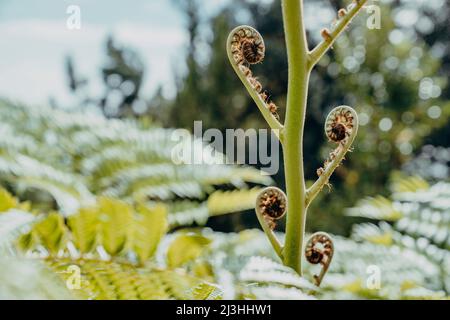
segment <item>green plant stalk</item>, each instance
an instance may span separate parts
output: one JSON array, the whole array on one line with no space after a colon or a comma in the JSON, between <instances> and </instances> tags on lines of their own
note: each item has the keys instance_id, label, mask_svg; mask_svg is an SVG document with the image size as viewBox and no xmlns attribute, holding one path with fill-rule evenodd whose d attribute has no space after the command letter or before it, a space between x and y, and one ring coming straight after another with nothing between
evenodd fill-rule
<instances>
[{"instance_id":1,"label":"green plant stalk","mask_svg":"<svg viewBox=\"0 0 450 320\"><path fill-rule=\"evenodd\" d=\"M303 137L310 70L308 59L308 50L303 19L303 0L282 0L282 8L287 50L289 72L288 77L288 87L285 126L285 139L283 147L284 155L285 175L288 204L285 245L283 252L284 264L294 269L301 275L303 270L301 261L304 238L306 214L306 193L303 163Z\"/></svg>"},{"instance_id":2,"label":"green plant stalk","mask_svg":"<svg viewBox=\"0 0 450 320\"><path fill-rule=\"evenodd\" d=\"M357 1L353 0L353 5L351 9L344 17L339 19L336 24L333 30L332 30L328 39L325 39L316 46L309 54L309 64L313 67L327 51L331 48L333 44L339 36L347 27L353 19L365 5L368 0L359 0Z\"/></svg>"},{"instance_id":3,"label":"green plant stalk","mask_svg":"<svg viewBox=\"0 0 450 320\"><path fill-rule=\"evenodd\" d=\"M283 247L281 243L274 232L267 224L264 220L264 217L258 212L256 212L257 217L259 222L268 238L272 246L277 254L282 261L283 259Z\"/></svg>"}]
</instances>

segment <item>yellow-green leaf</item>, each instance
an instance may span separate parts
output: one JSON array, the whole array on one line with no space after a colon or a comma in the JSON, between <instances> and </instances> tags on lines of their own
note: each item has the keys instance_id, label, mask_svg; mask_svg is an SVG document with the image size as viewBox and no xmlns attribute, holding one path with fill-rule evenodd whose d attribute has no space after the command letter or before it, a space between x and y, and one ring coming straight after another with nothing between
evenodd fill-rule
<instances>
[{"instance_id":1,"label":"yellow-green leaf","mask_svg":"<svg viewBox=\"0 0 450 320\"><path fill-rule=\"evenodd\" d=\"M168 250L167 255L167 263L169 267L176 268L182 265L199 257L203 250L207 248L211 241L211 240L199 234L190 233L188 234L183 234L177 237L171 244Z\"/></svg>"},{"instance_id":2,"label":"yellow-green leaf","mask_svg":"<svg viewBox=\"0 0 450 320\"><path fill-rule=\"evenodd\" d=\"M32 232L33 232L38 240L51 254L56 255L60 249L62 249L65 244L65 240L66 229L63 218L60 214L54 212L49 214L46 218L36 224Z\"/></svg>"},{"instance_id":3,"label":"yellow-green leaf","mask_svg":"<svg viewBox=\"0 0 450 320\"><path fill-rule=\"evenodd\" d=\"M135 225L133 231L133 249L136 253L140 262L142 263L154 254L161 239L164 236L168 229L167 214L166 208L160 204L151 208L142 205L137 205L137 213L135 216Z\"/></svg>"},{"instance_id":4,"label":"yellow-green leaf","mask_svg":"<svg viewBox=\"0 0 450 320\"><path fill-rule=\"evenodd\" d=\"M96 239L99 228L99 211L95 208L84 208L79 210L77 214L73 215L68 218L68 225L71 231L72 235L72 240L74 244L81 253L86 253L91 251L96 243Z\"/></svg>"},{"instance_id":5,"label":"yellow-green leaf","mask_svg":"<svg viewBox=\"0 0 450 320\"><path fill-rule=\"evenodd\" d=\"M207 203L208 211L210 216L221 215L246 210L254 208L256 199L261 189L259 188L254 188L246 190L246 189L241 190L223 191L222 190L216 191L209 196Z\"/></svg>"},{"instance_id":6,"label":"yellow-green leaf","mask_svg":"<svg viewBox=\"0 0 450 320\"><path fill-rule=\"evenodd\" d=\"M125 246L133 226L133 210L131 206L122 201L109 198L100 198L99 202L101 243L107 252L112 255L116 255L123 250Z\"/></svg>"},{"instance_id":7,"label":"yellow-green leaf","mask_svg":"<svg viewBox=\"0 0 450 320\"><path fill-rule=\"evenodd\" d=\"M2 188L0 188L0 212L4 212L16 207L17 207L18 203L17 199L10 194L9 192Z\"/></svg>"}]
</instances>

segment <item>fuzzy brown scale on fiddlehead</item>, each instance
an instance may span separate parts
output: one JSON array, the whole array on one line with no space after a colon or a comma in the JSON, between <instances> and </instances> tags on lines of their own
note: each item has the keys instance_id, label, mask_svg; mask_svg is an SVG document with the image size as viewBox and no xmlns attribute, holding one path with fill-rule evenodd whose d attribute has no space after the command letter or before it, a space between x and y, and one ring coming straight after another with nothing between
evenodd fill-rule
<instances>
[{"instance_id":1,"label":"fuzzy brown scale on fiddlehead","mask_svg":"<svg viewBox=\"0 0 450 320\"><path fill-rule=\"evenodd\" d=\"M347 13L346 9L343 9L343 8L339 10L338 13L338 18L343 18Z\"/></svg>"},{"instance_id":2,"label":"fuzzy brown scale on fiddlehead","mask_svg":"<svg viewBox=\"0 0 450 320\"><path fill-rule=\"evenodd\" d=\"M233 59L242 73L250 84L252 88L261 98L264 102L266 107L276 119L280 119L277 112L278 108L274 102L269 100L267 93L263 90L263 86L257 78L253 76L250 66L251 65L257 64L262 62L265 56L265 45L262 36L254 28L247 26L243 26L236 29L232 35L231 46L231 51Z\"/></svg>"},{"instance_id":3,"label":"fuzzy brown scale on fiddlehead","mask_svg":"<svg viewBox=\"0 0 450 320\"><path fill-rule=\"evenodd\" d=\"M321 31L321 35L324 40L327 41L331 41L332 37L331 39L331 34L329 30L330 29L324 28Z\"/></svg>"},{"instance_id":4,"label":"fuzzy brown scale on fiddlehead","mask_svg":"<svg viewBox=\"0 0 450 320\"><path fill-rule=\"evenodd\" d=\"M324 169L321 167L317 169L316 172L317 176L319 176L319 177L324 173Z\"/></svg>"},{"instance_id":5,"label":"fuzzy brown scale on fiddlehead","mask_svg":"<svg viewBox=\"0 0 450 320\"><path fill-rule=\"evenodd\" d=\"M252 72L250 68L242 64L238 66L240 67L239 68L241 72L245 75L245 77L249 78L253 78L253 76Z\"/></svg>"},{"instance_id":6,"label":"fuzzy brown scale on fiddlehead","mask_svg":"<svg viewBox=\"0 0 450 320\"><path fill-rule=\"evenodd\" d=\"M321 232L317 232L310 237L305 247L305 256L307 261L312 264L320 264L322 267L321 271L319 275L313 275L317 286L319 286L331 263L332 258L334 253L334 249L333 242L331 238L327 233Z\"/></svg>"},{"instance_id":7,"label":"fuzzy brown scale on fiddlehead","mask_svg":"<svg viewBox=\"0 0 450 320\"><path fill-rule=\"evenodd\" d=\"M268 103L268 108L271 113L278 119L279 119L279 117L278 112L277 114L278 109L277 105L271 101L271 102Z\"/></svg>"},{"instance_id":8,"label":"fuzzy brown scale on fiddlehead","mask_svg":"<svg viewBox=\"0 0 450 320\"><path fill-rule=\"evenodd\" d=\"M264 91L260 93L260 96L262 100L266 103L269 101L269 97L267 92L265 91Z\"/></svg>"},{"instance_id":9,"label":"fuzzy brown scale on fiddlehead","mask_svg":"<svg viewBox=\"0 0 450 320\"><path fill-rule=\"evenodd\" d=\"M256 209L258 214L262 215L267 224L272 231L276 226L276 221L282 218L286 214L287 206L287 198L285 194L281 189L274 187L269 187L264 189L263 189L257 198L256 205Z\"/></svg>"},{"instance_id":10,"label":"fuzzy brown scale on fiddlehead","mask_svg":"<svg viewBox=\"0 0 450 320\"><path fill-rule=\"evenodd\" d=\"M248 79L251 84L253 89L261 96L262 90L263 90L262 85L258 80L256 77L252 77Z\"/></svg>"},{"instance_id":11,"label":"fuzzy brown scale on fiddlehead","mask_svg":"<svg viewBox=\"0 0 450 320\"><path fill-rule=\"evenodd\" d=\"M264 44L259 40L249 40L245 39L242 43L242 54L246 62L250 64L256 64L262 61L264 57Z\"/></svg>"}]
</instances>

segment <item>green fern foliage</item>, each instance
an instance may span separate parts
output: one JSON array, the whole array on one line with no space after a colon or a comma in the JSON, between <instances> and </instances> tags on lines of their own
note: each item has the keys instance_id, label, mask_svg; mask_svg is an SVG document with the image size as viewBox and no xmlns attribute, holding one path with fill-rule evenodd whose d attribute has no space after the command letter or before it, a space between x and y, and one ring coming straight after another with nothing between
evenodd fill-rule
<instances>
[{"instance_id":1,"label":"green fern foliage","mask_svg":"<svg viewBox=\"0 0 450 320\"><path fill-rule=\"evenodd\" d=\"M35 108L0 100L0 113L3 125L0 137L0 181L14 189L19 195L32 200L35 206L45 206L49 209L56 209L65 215L71 215L79 209L96 203L95 197L119 198L130 203L165 203L169 209L168 218L171 227L195 223L204 223L209 216L249 209L253 206L254 195L257 189L248 189L248 184L269 184L271 179L252 168L227 165L223 155L211 152L210 148L188 134L178 137L174 130L164 129L138 121L109 120L97 114L85 114L70 112L44 107ZM211 201L207 198L222 186L226 186L231 191L216 193ZM190 165L189 159L197 161L198 153L204 157L200 164ZM111 250L120 250L120 238L114 246ZM178 157L176 149L191 157ZM226 201L232 197L240 202Z\"/></svg>"},{"instance_id":2,"label":"green fern foliage","mask_svg":"<svg viewBox=\"0 0 450 320\"><path fill-rule=\"evenodd\" d=\"M132 208L124 202L109 198L99 198L98 214L98 218L100 221L100 231L99 240L102 244L106 252L111 255L117 255L124 250L126 244L130 237L130 232L132 229L134 220Z\"/></svg>"},{"instance_id":3,"label":"green fern foliage","mask_svg":"<svg viewBox=\"0 0 450 320\"><path fill-rule=\"evenodd\" d=\"M133 206L118 200L102 197L97 205L81 209L76 213L65 219L59 213L51 213L39 219L28 234L22 236L21 245L25 250L40 251L41 255L56 257L62 256L67 257L90 256L94 255L100 258L133 255L129 260L138 264L143 264L154 254L160 241L167 231L167 216L166 209L160 205L150 207L143 204Z\"/></svg>"},{"instance_id":4,"label":"green fern foliage","mask_svg":"<svg viewBox=\"0 0 450 320\"><path fill-rule=\"evenodd\" d=\"M363 241L355 241L334 236L335 247L340 249L336 251L330 270L323 281L321 297L332 299L413 299L441 299L447 295L441 286L442 282L440 267L416 251L393 244L388 245Z\"/></svg>"},{"instance_id":5,"label":"green fern foliage","mask_svg":"<svg viewBox=\"0 0 450 320\"><path fill-rule=\"evenodd\" d=\"M398 210L390 200L382 196L377 196L375 197L370 197L363 199L358 202L356 207L347 210L347 214L350 216L357 216L372 219L384 220L389 221L395 221L399 220L402 216L401 211Z\"/></svg>"},{"instance_id":6,"label":"green fern foliage","mask_svg":"<svg viewBox=\"0 0 450 320\"><path fill-rule=\"evenodd\" d=\"M79 298L88 299L113 300L139 300L174 299L189 299L202 298L200 294L192 292L192 288L200 287L204 282L188 275L174 271L154 268L138 268L134 265L112 261L106 261L91 259L61 259L53 258L48 260L48 263L54 271L60 275L66 284Z\"/></svg>"},{"instance_id":7,"label":"green fern foliage","mask_svg":"<svg viewBox=\"0 0 450 320\"><path fill-rule=\"evenodd\" d=\"M430 185L422 178L418 176L414 176L406 177L398 173L394 173L391 180L392 180L390 188L393 194L398 194L410 192L416 192L429 189Z\"/></svg>"},{"instance_id":8,"label":"green fern foliage","mask_svg":"<svg viewBox=\"0 0 450 320\"><path fill-rule=\"evenodd\" d=\"M14 197L4 189L0 189L0 212L4 212L16 207L17 207L18 203L16 198Z\"/></svg>"},{"instance_id":9,"label":"green fern foliage","mask_svg":"<svg viewBox=\"0 0 450 320\"><path fill-rule=\"evenodd\" d=\"M0 213L0 256L13 255L15 254L14 242L17 238L30 229L33 224L35 219L34 215L27 212L16 210L18 209L11 209L7 211Z\"/></svg>"},{"instance_id":10,"label":"green fern foliage","mask_svg":"<svg viewBox=\"0 0 450 320\"><path fill-rule=\"evenodd\" d=\"M381 212L379 203L370 199L365 200L349 211L353 215L379 220L378 223L365 223L354 227L353 238L359 241L368 241L375 244L385 246L386 250L403 252L407 255L415 255L414 261L420 261L424 260L428 262L428 266L422 265L416 270L417 274L425 274L429 270L434 270L427 281L430 287L437 290L442 290L449 294L450 288L450 184L442 182L431 186L419 178L414 177L395 181L392 190L395 191L391 199L383 199L383 208L395 208L396 214L396 219L385 219L393 215L385 214L388 210ZM386 220L392 222L387 224ZM420 283L425 282L424 278Z\"/></svg>"},{"instance_id":11,"label":"green fern foliage","mask_svg":"<svg viewBox=\"0 0 450 320\"><path fill-rule=\"evenodd\" d=\"M32 244L38 243L47 250L49 255L56 255L66 246L67 242L66 226L65 226L63 217L57 213L54 212L49 214L43 219L39 221L34 225L30 235L29 236L32 240ZM25 235L26 238L28 235Z\"/></svg>"},{"instance_id":12,"label":"green fern foliage","mask_svg":"<svg viewBox=\"0 0 450 320\"><path fill-rule=\"evenodd\" d=\"M180 226L196 224L201 225L205 224L209 217L222 215L247 210L253 208L257 195L261 189L257 187L249 189L219 190L212 192L206 201L200 202L195 202L188 200L184 200L174 201L169 204L169 209L170 213L168 218L170 227L173 228Z\"/></svg>"},{"instance_id":13,"label":"green fern foliage","mask_svg":"<svg viewBox=\"0 0 450 320\"><path fill-rule=\"evenodd\" d=\"M68 227L71 232L72 238L72 242L82 255L93 251L97 243L97 236L99 233L100 225L100 221L98 218L98 212L95 208L92 207L88 208L81 208L77 214L72 215L68 217L67 222Z\"/></svg>"},{"instance_id":14,"label":"green fern foliage","mask_svg":"<svg viewBox=\"0 0 450 320\"><path fill-rule=\"evenodd\" d=\"M45 300L49 299L66 300L76 299L75 297L67 288L58 276L43 263L38 261L16 257L10 258L0 257L0 300L10 300L14 299L19 300Z\"/></svg>"},{"instance_id":15,"label":"green fern foliage","mask_svg":"<svg viewBox=\"0 0 450 320\"><path fill-rule=\"evenodd\" d=\"M182 265L199 257L208 245L210 244L211 240L201 235L193 233L189 233L177 236L170 245L167 251L167 265L171 268L176 268L182 266Z\"/></svg>"},{"instance_id":16,"label":"green fern foliage","mask_svg":"<svg viewBox=\"0 0 450 320\"><path fill-rule=\"evenodd\" d=\"M0 237L3 253L18 256L13 259L0 259L0 275L5 276L13 271L9 265L19 268L13 272L27 272L19 277L11 277L0 284L0 297L13 298L35 297L39 299L74 298L93 299L220 299L220 290L215 286L182 270L173 270L178 266L200 254L198 245L210 240L188 234L176 238L167 255L172 262L169 269L160 268L152 258L160 241L165 235L168 228L166 209L161 205L150 207L142 204L133 206L121 201L101 197L97 205L81 209L66 219L56 212L45 215L35 215L12 208L0 215ZM16 279L30 275L42 278L25 283ZM6 192L2 193L9 197L12 205L20 206L17 200ZM13 243L20 235L20 251L14 249ZM22 253L34 259L25 259L20 257ZM26 290L36 290L31 292L27 295ZM45 292L44 283L48 286ZM61 277L55 277L55 273Z\"/></svg>"},{"instance_id":17,"label":"green fern foliage","mask_svg":"<svg viewBox=\"0 0 450 320\"><path fill-rule=\"evenodd\" d=\"M161 206L152 207L151 209L143 205L139 205L137 208L138 215L133 228L134 231L132 236L133 240L133 245L132 249L137 255L139 261L145 261L154 255L160 241L166 233L168 225L166 209Z\"/></svg>"},{"instance_id":18,"label":"green fern foliage","mask_svg":"<svg viewBox=\"0 0 450 320\"><path fill-rule=\"evenodd\" d=\"M448 297L448 292L444 285L449 274L443 272L444 264L428 257L418 247L409 247L396 243L395 239L373 234L374 241L366 241L354 234L353 240L333 235L336 250L330 269L324 279L320 289L281 264L261 231L249 230L236 234L213 233L206 230L203 234L213 240L204 250L202 254L191 261L189 267L192 273L218 285L224 299L311 299L315 298L338 299L443 299ZM305 279L313 279L313 274L317 274L318 270L317 266L307 265ZM379 287L372 278L379 270L380 280ZM383 229L390 225L386 222L382 222ZM362 228L367 224L362 224L358 226Z\"/></svg>"},{"instance_id":19,"label":"green fern foliage","mask_svg":"<svg viewBox=\"0 0 450 320\"><path fill-rule=\"evenodd\" d=\"M197 286L193 289L193 295L196 300L220 300L222 297L222 291L215 285L204 282Z\"/></svg>"},{"instance_id":20,"label":"green fern foliage","mask_svg":"<svg viewBox=\"0 0 450 320\"><path fill-rule=\"evenodd\" d=\"M376 196L361 200L355 207L348 210L348 215L366 218L366 222L354 226L351 238L334 236L335 251L330 268L319 289L309 282L318 271L316 266L308 265L304 278L281 263L264 234L259 229L227 234L204 228L179 229L183 226L203 225L209 217L253 209L259 185L271 183L270 178L251 168L225 165L223 155L211 153L210 147L186 134L181 142L173 139L174 131L138 121L108 120L100 116L66 112L43 107L32 108L0 100L2 123L0 130L0 183L5 189L0 188L0 298L66 299L293 299L337 298L428 299L447 298L450 294L450 183L439 183L431 186L421 178L393 176L392 197ZM209 164L190 165L177 151L198 158L201 152L193 152L192 146L199 147ZM379 271L382 279L374 285L372 275Z\"/></svg>"},{"instance_id":21,"label":"green fern foliage","mask_svg":"<svg viewBox=\"0 0 450 320\"><path fill-rule=\"evenodd\" d=\"M237 212L248 209L253 207L255 203L257 196L261 190L258 188L247 189L240 190L222 191L217 191L211 194L207 202L207 206L209 214L213 216L220 215L232 212Z\"/></svg>"}]
</instances>

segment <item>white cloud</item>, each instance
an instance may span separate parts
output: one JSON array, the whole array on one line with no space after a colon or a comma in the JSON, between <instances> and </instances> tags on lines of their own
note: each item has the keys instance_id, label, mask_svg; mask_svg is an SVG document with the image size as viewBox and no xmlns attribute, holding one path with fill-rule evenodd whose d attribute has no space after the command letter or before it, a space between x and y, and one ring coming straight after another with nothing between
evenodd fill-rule
<instances>
[{"instance_id":1,"label":"white cloud","mask_svg":"<svg viewBox=\"0 0 450 320\"><path fill-rule=\"evenodd\" d=\"M50 20L29 19L25 20L11 20L0 23L0 45L2 49L0 53L0 96L16 99L23 102L35 104L46 103L49 96L54 96L62 103L69 103L70 98L66 83L64 68L64 57L69 54L74 56L77 68L81 74L98 80L100 67L104 57L104 43L108 34L113 34L120 44L128 45L137 50L148 68L148 76L144 85L144 91L149 93L160 83L168 87L173 86L172 63L180 49L186 41L187 36L182 29L172 28L155 28L150 25L127 22L120 22L111 28L102 25L83 22L80 30L70 30L66 28L65 20ZM92 88L98 89L99 83Z\"/></svg>"}]
</instances>

